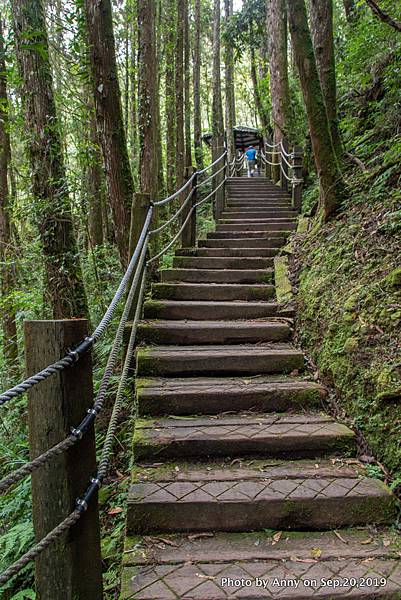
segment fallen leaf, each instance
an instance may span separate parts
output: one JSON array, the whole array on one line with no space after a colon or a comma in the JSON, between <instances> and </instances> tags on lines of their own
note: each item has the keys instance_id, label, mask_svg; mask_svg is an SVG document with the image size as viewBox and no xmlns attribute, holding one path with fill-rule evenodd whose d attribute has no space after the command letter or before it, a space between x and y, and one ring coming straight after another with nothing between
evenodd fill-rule
<instances>
[{"instance_id":1,"label":"fallen leaf","mask_svg":"<svg viewBox=\"0 0 401 600\"><path fill-rule=\"evenodd\" d=\"M302 559L296 556L290 556L290 560L294 562L307 563L317 563L318 561L314 559L310 558L311 559Z\"/></svg>"},{"instance_id":2,"label":"fallen leaf","mask_svg":"<svg viewBox=\"0 0 401 600\"><path fill-rule=\"evenodd\" d=\"M311 553L312 558L316 559L320 558L322 554L322 550L318 547L314 547L316 548L312 548Z\"/></svg>"},{"instance_id":3,"label":"fallen leaf","mask_svg":"<svg viewBox=\"0 0 401 600\"><path fill-rule=\"evenodd\" d=\"M371 537L367 539L360 542L360 544L365 545L370 544L373 540L373 538Z\"/></svg>"},{"instance_id":4,"label":"fallen leaf","mask_svg":"<svg viewBox=\"0 0 401 600\"><path fill-rule=\"evenodd\" d=\"M333 532L344 544L348 544L348 542L335 530L333 530Z\"/></svg>"},{"instance_id":5,"label":"fallen leaf","mask_svg":"<svg viewBox=\"0 0 401 600\"><path fill-rule=\"evenodd\" d=\"M161 542L167 545L175 547L178 547L178 544L168 539L160 537L156 538L154 538Z\"/></svg>"},{"instance_id":6,"label":"fallen leaf","mask_svg":"<svg viewBox=\"0 0 401 600\"><path fill-rule=\"evenodd\" d=\"M282 531L278 532L273 535L272 545L274 545L279 542L280 539L282 535Z\"/></svg>"},{"instance_id":7,"label":"fallen leaf","mask_svg":"<svg viewBox=\"0 0 401 600\"><path fill-rule=\"evenodd\" d=\"M119 514L123 512L123 508L117 507L110 509L107 514L110 515L114 515Z\"/></svg>"},{"instance_id":8,"label":"fallen leaf","mask_svg":"<svg viewBox=\"0 0 401 600\"><path fill-rule=\"evenodd\" d=\"M187 536L188 539L190 540L194 540L203 538L207 538L214 537L214 533L200 533L196 534L192 534Z\"/></svg>"},{"instance_id":9,"label":"fallen leaf","mask_svg":"<svg viewBox=\"0 0 401 600\"><path fill-rule=\"evenodd\" d=\"M390 546L391 544L391 540L385 539L383 541L383 546L386 547Z\"/></svg>"},{"instance_id":10,"label":"fallen leaf","mask_svg":"<svg viewBox=\"0 0 401 600\"><path fill-rule=\"evenodd\" d=\"M212 576L203 575L205 574L196 573L196 576L200 578L209 580L213 580L216 578Z\"/></svg>"}]
</instances>

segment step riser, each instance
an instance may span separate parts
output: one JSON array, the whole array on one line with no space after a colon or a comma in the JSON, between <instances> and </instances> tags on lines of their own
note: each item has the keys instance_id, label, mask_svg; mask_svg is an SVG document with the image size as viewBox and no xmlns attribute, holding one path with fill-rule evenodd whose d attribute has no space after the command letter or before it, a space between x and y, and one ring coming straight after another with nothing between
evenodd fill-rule
<instances>
[{"instance_id":1,"label":"step riser","mask_svg":"<svg viewBox=\"0 0 401 600\"><path fill-rule=\"evenodd\" d=\"M215 240L211 239L205 240L200 240L198 243L200 248L214 249L227 248L235 249L250 248L262 248L269 247L274 248L276 252L286 242L285 238L275 237L277 238L245 239L223 239Z\"/></svg>"},{"instance_id":2,"label":"step riser","mask_svg":"<svg viewBox=\"0 0 401 600\"><path fill-rule=\"evenodd\" d=\"M277 248L271 248L267 247L261 248L232 248L229 247L225 248L208 248L186 249L181 249L176 251L176 255L181 256L219 257L273 257L277 255L279 251Z\"/></svg>"},{"instance_id":3,"label":"step riser","mask_svg":"<svg viewBox=\"0 0 401 600\"><path fill-rule=\"evenodd\" d=\"M207 240L230 238L228 239L233 239L237 238L239 240L242 238L263 238L265 242L271 238L281 238L280 245L282 244L282 239L288 237L291 233L291 231L281 230L276 229L267 231L243 231L236 229L233 231L217 231L211 232L207 234Z\"/></svg>"},{"instance_id":4,"label":"step riser","mask_svg":"<svg viewBox=\"0 0 401 600\"><path fill-rule=\"evenodd\" d=\"M253 356L247 360L242 356L224 355L223 352L219 358L200 355L163 358L159 357L155 360L151 357L139 353L137 361L137 377L153 376L191 376L247 374L289 373L295 370L302 370L304 366L304 360L302 355L294 353L290 355L271 355Z\"/></svg>"},{"instance_id":5,"label":"step riser","mask_svg":"<svg viewBox=\"0 0 401 600\"><path fill-rule=\"evenodd\" d=\"M156 284L152 287L153 291L152 297L155 299L188 300L192 301L201 300L213 301L246 300L250 301L255 300L267 300L273 298L275 294L275 286L243 286L239 285L215 286L183 285L185 286L166 284Z\"/></svg>"},{"instance_id":6,"label":"step riser","mask_svg":"<svg viewBox=\"0 0 401 600\"><path fill-rule=\"evenodd\" d=\"M144 315L145 319L190 320L210 320L211 316L215 319L219 320L230 319L253 319L264 318L272 316L277 316L281 314L274 305L270 307L263 304L259 304L246 303L230 306L228 302L223 305L216 303L212 310L213 310L212 316L210 306L205 307L200 304L190 305L183 302L183 306L169 306L163 307L161 302L157 303L145 303Z\"/></svg>"},{"instance_id":7,"label":"step riser","mask_svg":"<svg viewBox=\"0 0 401 600\"><path fill-rule=\"evenodd\" d=\"M369 523L390 523L394 517L394 508L386 505L382 496L366 497L345 497L321 499L316 500L307 498L288 501L277 499L235 502L181 502L164 504L160 502L129 503L127 519L128 532L133 534L203 531L213 531L242 532L267 529L282 530L323 530L362 525Z\"/></svg>"},{"instance_id":8,"label":"step riser","mask_svg":"<svg viewBox=\"0 0 401 600\"><path fill-rule=\"evenodd\" d=\"M185 460L189 458L196 459L204 459L210 457L220 458L227 456L233 457L262 456L266 458L283 458L288 459L323 458L341 453L347 453L354 449L354 441L347 436L341 437L318 436L314 437L287 436L283 438L265 438L258 440L238 440L226 439L206 440L192 438L188 440L170 441L163 444L137 442L134 452L136 459L141 461L146 460L150 462L158 460L180 459Z\"/></svg>"},{"instance_id":9,"label":"step riser","mask_svg":"<svg viewBox=\"0 0 401 600\"><path fill-rule=\"evenodd\" d=\"M206 257L175 257L173 261L173 268L202 269L238 269L242 270L255 269L268 269L273 267L273 258L258 258L236 257L232 258L226 257L215 257L210 258Z\"/></svg>"},{"instance_id":10,"label":"step riser","mask_svg":"<svg viewBox=\"0 0 401 600\"><path fill-rule=\"evenodd\" d=\"M275 223L271 223L240 224L227 224L217 225L216 229L216 233L225 232L253 232L288 231L295 230L297 226L295 222L289 222L280 223L276 222Z\"/></svg>"},{"instance_id":11,"label":"step riser","mask_svg":"<svg viewBox=\"0 0 401 600\"><path fill-rule=\"evenodd\" d=\"M229 411L282 412L293 410L309 409L320 406L325 392L320 388L311 389L294 384L286 388L273 384L257 389L249 385L238 390L235 385L230 389L221 389L221 386L215 386L211 384L207 387L196 388L194 385L191 390L179 388L180 391L171 391L164 388L157 393L139 382L137 390L140 414L155 416L174 414L184 416L196 414L209 414L214 415Z\"/></svg>"},{"instance_id":12,"label":"step riser","mask_svg":"<svg viewBox=\"0 0 401 600\"><path fill-rule=\"evenodd\" d=\"M262 219L291 218L296 218L296 214L292 211L285 210L281 211L252 211L251 210L244 212L230 211L226 211L221 214L219 221L224 221L224 222L228 219L248 220L251 219Z\"/></svg>"},{"instance_id":13,"label":"step riser","mask_svg":"<svg viewBox=\"0 0 401 600\"><path fill-rule=\"evenodd\" d=\"M166 269L161 272L161 282L181 282L204 283L236 283L243 284L266 283L271 284L273 279L273 273L268 271L259 271L221 270L210 271L199 269L178 269Z\"/></svg>"}]
</instances>

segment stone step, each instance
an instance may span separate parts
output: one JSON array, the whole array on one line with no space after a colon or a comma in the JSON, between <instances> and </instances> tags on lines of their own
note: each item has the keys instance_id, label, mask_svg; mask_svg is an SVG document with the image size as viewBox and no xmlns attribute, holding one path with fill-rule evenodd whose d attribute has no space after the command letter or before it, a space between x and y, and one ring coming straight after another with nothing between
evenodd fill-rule
<instances>
[{"instance_id":1,"label":"stone step","mask_svg":"<svg viewBox=\"0 0 401 600\"><path fill-rule=\"evenodd\" d=\"M222 345L206 346L170 346L138 347L137 352L137 373L139 377L150 376L154 377L161 376L221 375L279 373L289 373L295 370L304 370L304 356L302 352L296 349L289 344L279 343L266 344L261 345L236 345L226 346Z\"/></svg>"},{"instance_id":2,"label":"stone step","mask_svg":"<svg viewBox=\"0 0 401 600\"><path fill-rule=\"evenodd\" d=\"M272 211L268 210L259 210L255 211L250 209L245 211L244 210L238 211L226 209L220 216L219 222L224 221L225 223L227 219L236 219L243 220L247 222L254 219L256 220L263 219L261 220L280 218L289 218L291 217L296 218L297 215L295 211L282 209L276 209Z\"/></svg>"},{"instance_id":3,"label":"stone step","mask_svg":"<svg viewBox=\"0 0 401 600\"><path fill-rule=\"evenodd\" d=\"M235 200L242 199L247 202L247 201L260 200L260 199L273 202L283 200L287 202L291 202L291 198L288 194L281 192L271 192L263 190L259 191L244 189L245 190L232 191L228 190L227 199L230 200Z\"/></svg>"},{"instance_id":4,"label":"stone step","mask_svg":"<svg viewBox=\"0 0 401 600\"><path fill-rule=\"evenodd\" d=\"M235 597L250 600L266 598L285 600L309 600L313 597L325 600L336 598L362 599L399 598L401 587L401 558L399 554L396 534L391 529L383 529L377 533L368 528L330 532L287 532L277 537L277 532L254 532L241 534L219 533L209 536L165 535L162 540L146 536L140 540L127 538L124 553L121 600L173 600L224 600Z\"/></svg>"},{"instance_id":5,"label":"stone step","mask_svg":"<svg viewBox=\"0 0 401 600\"><path fill-rule=\"evenodd\" d=\"M143 534L171 532L199 532L224 531L239 532L268 529L283 530L299 529L324 530L368 524L390 524L395 518L397 513L395 498L383 482L367 477L362 468L344 466L340 460L341 467L328 461L318 461L318 469L312 461L275 462L271 459L267 462L253 460L250 467L245 460L240 463L210 463L204 466L197 464L191 465L186 463L184 468L177 470L176 463L165 465L158 476L155 472L153 478L146 472L146 480L137 474L128 494L127 530L129 534Z\"/></svg>"},{"instance_id":6,"label":"stone step","mask_svg":"<svg viewBox=\"0 0 401 600\"><path fill-rule=\"evenodd\" d=\"M271 283L273 279L273 270L229 270L217 269L213 270L199 269L166 269L161 271L161 282L183 282L206 283L234 283L238 284L245 283Z\"/></svg>"},{"instance_id":7,"label":"stone step","mask_svg":"<svg viewBox=\"0 0 401 600\"><path fill-rule=\"evenodd\" d=\"M241 270L260 269L268 269L273 267L273 257L205 257L191 256L176 256L173 260L173 268L200 269L237 269Z\"/></svg>"},{"instance_id":8,"label":"stone step","mask_svg":"<svg viewBox=\"0 0 401 600\"><path fill-rule=\"evenodd\" d=\"M245 343L278 342L290 340L291 329L286 322L259 320L261 321L226 321L199 321L157 320L155 321L144 321L139 324L137 336L138 341L154 344L174 344L185 345L208 344L234 344Z\"/></svg>"},{"instance_id":9,"label":"stone step","mask_svg":"<svg viewBox=\"0 0 401 600\"><path fill-rule=\"evenodd\" d=\"M199 240L198 243L199 248L218 249L222 248L226 249L227 248L232 250L237 249L252 249L257 248L262 249L266 247L273 248L275 251L286 243L286 239L283 237L262 237L257 238L255 237L248 237L250 238L243 237L239 239L235 238L229 238Z\"/></svg>"},{"instance_id":10,"label":"stone step","mask_svg":"<svg viewBox=\"0 0 401 600\"><path fill-rule=\"evenodd\" d=\"M137 461L146 461L214 457L232 457L256 455L266 457L298 459L303 458L317 458L355 451L355 433L344 425L337 423L330 417L313 413L285 415L275 414L267 416L261 414L229 416L224 415L181 419L174 418L140 421L136 425L134 441L134 454Z\"/></svg>"},{"instance_id":11,"label":"stone step","mask_svg":"<svg viewBox=\"0 0 401 600\"><path fill-rule=\"evenodd\" d=\"M275 302L259 301L206 301L196 300L192 301L166 300L149 300L144 303L144 319L151 319L196 320L210 320L211 316L218 320L223 319L235 320L238 319L256 319L277 316L286 317L290 318L294 316L294 312L292 308L284 308Z\"/></svg>"},{"instance_id":12,"label":"stone step","mask_svg":"<svg viewBox=\"0 0 401 600\"><path fill-rule=\"evenodd\" d=\"M280 412L296 410L305 410L320 406L326 394L326 390L319 384L296 377L291 377L272 375L266 376L248 377L233 377L215 378L211 377L185 378L168 378L136 379L136 389L140 415L156 416L163 415L170 415L217 414L223 412L249 411L270 412Z\"/></svg>"},{"instance_id":13,"label":"stone step","mask_svg":"<svg viewBox=\"0 0 401 600\"><path fill-rule=\"evenodd\" d=\"M263 247L259 248L255 247L243 248L233 248L227 247L223 248L219 247L215 248L185 248L176 250L176 256L199 256L218 257L222 256L229 257L273 257L277 255L279 251L279 248L269 247Z\"/></svg>"},{"instance_id":14,"label":"stone step","mask_svg":"<svg viewBox=\"0 0 401 600\"><path fill-rule=\"evenodd\" d=\"M218 301L241 300L245 300L249 301L256 300L266 300L275 296L275 286L266 284L249 285L243 284L195 284L187 283L175 284L157 283L152 286L152 298L157 300L161 299L182 300L214 300Z\"/></svg>"},{"instance_id":15,"label":"stone step","mask_svg":"<svg viewBox=\"0 0 401 600\"><path fill-rule=\"evenodd\" d=\"M276 220L264 223L257 222L249 223L244 223L242 222L227 224L219 222L216 227L216 233L227 232L260 232L283 231L288 231L295 230L297 226L296 220L291 220L287 219L282 221Z\"/></svg>"},{"instance_id":16,"label":"stone step","mask_svg":"<svg viewBox=\"0 0 401 600\"><path fill-rule=\"evenodd\" d=\"M207 240L230 238L228 239L238 239L244 238L248 240L251 238L257 238L267 240L270 242L271 238L280 238L280 245L281 245L283 238L287 238L291 234L291 230L271 230L245 231L236 229L237 230L214 231L207 234Z\"/></svg>"}]
</instances>

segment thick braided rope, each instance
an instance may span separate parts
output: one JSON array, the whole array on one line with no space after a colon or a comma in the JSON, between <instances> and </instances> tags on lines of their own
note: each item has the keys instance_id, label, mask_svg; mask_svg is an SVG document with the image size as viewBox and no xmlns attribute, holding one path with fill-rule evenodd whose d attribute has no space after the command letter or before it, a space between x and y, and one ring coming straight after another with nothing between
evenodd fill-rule
<instances>
[{"instance_id":1,"label":"thick braided rope","mask_svg":"<svg viewBox=\"0 0 401 600\"><path fill-rule=\"evenodd\" d=\"M45 536L41 541L36 544L25 554L2 573L0 575L0 585L4 584L8 581L30 562L34 560L38 556L47 548L52 544L64 533L74 525L78 521L81 516L81 512L79 510L75 510L56 527Z\"/></svg>"}]
</instances>

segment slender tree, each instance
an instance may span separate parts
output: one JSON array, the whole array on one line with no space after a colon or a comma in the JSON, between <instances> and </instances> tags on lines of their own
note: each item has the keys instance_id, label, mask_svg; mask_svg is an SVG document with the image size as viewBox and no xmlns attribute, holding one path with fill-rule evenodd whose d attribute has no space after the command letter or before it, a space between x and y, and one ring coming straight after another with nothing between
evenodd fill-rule
<instances>
[{"instance_id":1,"label":"slender tree","mask_svg":"<svg viewBox=\"0 0 401 600\"><path fill-rule=\"evenodd\" d=\"M356 11L355 0L343 0L343 4L346 16L347 22L351 24L355 21L356 15Z\"/></svg>"},{"instance_id":2,"label":"slender tree","mask_svg":"<svg viewBox=\"0 0 401 600\"><path fill-rule=\"evenodd\" d=\"M236 117L235 112L234 72L234 64L233 49L229 41L229 36L225 35L225 50L224 54L225 64L225 96L226 134L228 155L228 159L231 163L236 154L234 135L234 129ZM225 14L226 24L228 27L233 14L233 0L225 0Z\"/></svg>"},{"instance_id":3,"label":"slender tree","mask_svg":"<svg viewBox=\"0 0 401 600\"><path fill-rule=\"evenodd\" d=\"M3 25L0 17L0 265L2 312L3 342L4 355L9 369L14 367L18 355L17 334L14 303L9 299L13 288L13 269L10 264L13 256L10 220L10 200L8 180L11 153L10 148L9 123L8 113L9 109L7 89L7 80L5 54L3 35Z\"/></svg>"},{"instance_id":4,"label":"slender tree","mask_svg":"<svg viewBox=\"0 0 401 600\"><path fill-rule=\"evenodd\" d=\"M311 36L308 24L307 14L304 0L291 0L288 4L288 15L294 55L298 70L306 109L313 152L320 183L320 197L324 216L326 220L337 211L339 203L343 190L341 175L338 168L337 159L332 142L328 118L318 74Z\"/></svg>"},{"instance_id":5,"label":"slender tree","mask_svg":"<svg viewBox=\"0 0 401 600\"><path fill-rule=\"evenodd\" d=\"M87 177L87 183L89 212L88 217L90 242L92 246L102 245L104 241L103 234L104 230L102 204L105 200L104 195L104 179L102 167L102 160L96 124L96 121L92 97L90 97L88 108L89 126L88 154Z\"/></svg>"},{"instance_id":6,"label":"slender tree","mask_svg":"<svg viewBox=\"0 0 401 600\"><path fill-rule=\"evenodd\" d=\"M158 120L156 95L158 94L156 56L155 18L156 18L155 4L153 0L138 0L138 32L139 36L138 47L139 110L140 166L140 184L142 192L150 193L153 198L157 196L158 178L157 132L158 128Z\"/></svg>"},{"instance_id":7,"label":"slender tree","mask_svg":"<svg viewBox=\"0 0 401 600\"><path fill-rule=\"evenodd\" d=\"M38 0L16 0L12 2L13 21L16 43L17 58L22 79L22 93L25 110L25 120L28 137L27 145L32 173L32 192L35 199L37 222L42 242L46 280L45 293L55 318L87 316L87 304L73 226L58 119L54 99L52 75L48 52L48 41L42 2Z\"/></svg>"},{"instance_id":8,"label":"slender tree","mask_svg":"<svg viewBox=\"0 0 401 600\"><path fill-rule=\"evenodd\" d=\"M177 0L176 27L175 71L175 90L176 134L176 154L175 158L176 184L177 188L181 187L184 180L185 158L184 154L185 150L184 145L184 35L185 3L188 0Z\"/></svg>"},{"instance_id":9,"label":"slender tree","mask_svg":"<svg viewBox=\"0 0 401 600\"><path fill-rule=\"evenodd\" d=\"M281 142L284 136L291 138L291 106L289 86L288 69L287 40L287 17L286 0L267 0L267 26L270 78L270 89L272 104L272 118L275 144Z\"/></svg>"},{"instance_id":10,"label":"slender tree","mask_svg":"<svg viewBox=\"0 0 401 600\"><path fill-rule=\"evenodd\" d=\"M218 157L221 153L224 145L224 128L222 104L221 83L221 42L220 35L221 23L220 0L214 0L213 25L213 92L212 125L214 159Z\"/></svg>"},{"instance_id":11,"label":"slender tree","mask_svg":"<svg viewBox=\"0 0 401 600\"><path fill-rule=\"evenodd\" d=\"M126 141L126 136L122 112L121 98L115 52L115 45L111 4L110 0L85 0L85 11L90 50L90 54L97 123L102 149L105 168L109 199L112 210L113 220L116 240L122 265L125 267L128 261L128 238L134 187L130 166Z\"/></svg>"},{"instance_id":12,"label":"slender tree","mask_svg":"<svg viewBox=\"0 0 401 600\"><path fill-rule=\"evenodd\" d=\"M333 5L332 0L310 0L310 13L312 37L317 66L325 103L334 148L339 159L342 153L342 146L339 132L337 106L336 76L335 65L333 30Z\"/></svg>"},{"instance_id":13,"label":"slender tree","mask_svg":"<svg viewBox=\"0 0 401 600\"><path fill-rule=\"evenodd\" d=\"M263 102L261 94L259 80L258 75L257 62L255 48L252 42L253 35L252 30L252 23L250 27L251 27L250 37L251 41L250 48L250 69L251 77L253 88L255 105L258 117L259 117L262 129L266 133L269 129L269 122L268 115Z\"/></svg>"},{"instance_id":14,"label":"slender tree","mask_svg":"<svg viewBox=\"0 0 401 600\"><path fill-rule=\"evenodd\" d=\"M175 188L176 172L175 174L176 154L176 111L175 88L175 53L176 37L175 33L176 11L176 0L165 0L165 24L164 37L165 59L165 114L166 128L165 132L166 148L166 185L168 193L172 193Z\"/></svg>"},{"instance_id":15,"label":"slender tree","mask_svg":"<svg viewBox=\"0 0 401 600\"><path fill-rule=\"evenodd\" d=\"M383 22L387 24L397 31L401 33L401 22L396 20L383 10L375 0L365 0L367 4L375 15Z\"/></svg>"},{"instance_id":16,"label":"slender tree","mask_svg":"<svg viewBox=\"0 0 401 600\"><path fill-rule=\"evenodd\" d=\"M192 150L191 127L191 98L190 91L191 87L190 64L190 53L191 49L190 44L190 34L189 13L188 0L185 0L184 5L184 127L185 149L185 168L192 166Z\"/></svg>"},{"instance_id":17,"label":"slender tree","mask_svg":"<svg viewBox=\"0 0 401 600\"><path fill-rule=\"evenodd\" d=\"M195 24L194 47L193 80L194 110L194 146L196 165L199 170L203 169L202 130L201 107L201 91L200 87L201 73L201 0L195 0L194 7L194 20Z\"/></svg>"}]
</instances>

